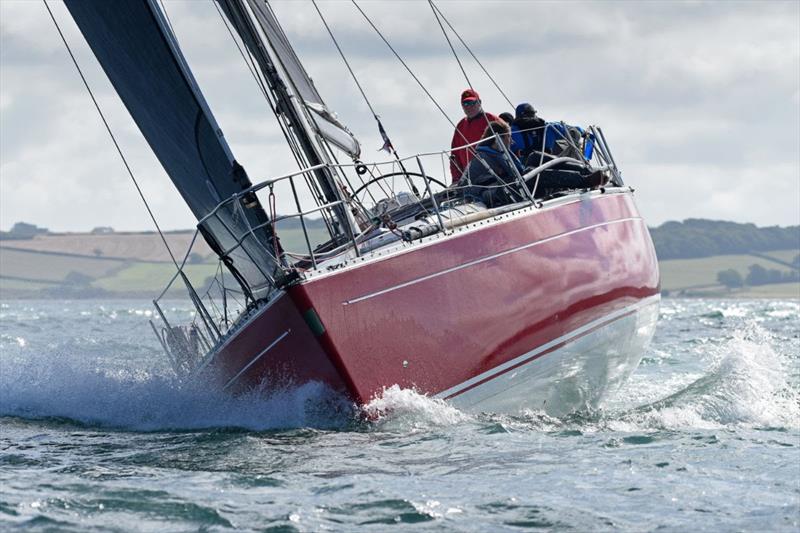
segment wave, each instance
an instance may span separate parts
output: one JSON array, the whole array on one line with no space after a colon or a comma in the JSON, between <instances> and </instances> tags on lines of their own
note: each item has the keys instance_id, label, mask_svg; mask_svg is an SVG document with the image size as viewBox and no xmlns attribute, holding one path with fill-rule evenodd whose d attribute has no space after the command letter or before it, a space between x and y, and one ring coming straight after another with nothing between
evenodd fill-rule
<instances>
[{"instance_id":1,"label":"wave","mask_svg":"<svg viewBox=\"0 0 800 533\"><path fill-rule=\"evenodd\" d=\"M412 389L406 389L394 385L383 390L383 392L370 402L361 408L366 419L372 421L375 425L385 429L396 430L414 430L435 427L450 426L473 420L471 416L440 399L435 399L422 394Z\"/></svg>"},{"instance_id":2,"label":"wave","mask_svg":"<svg viewBox=\"0 0 800 533\"><path fill-rule=\"evenodd\" d=\"M514 416L465 413L447 403L395 385L357 411L348 400L318 382L271 391L255 390L234 397L201 384L187 385L174 378L163 366L155 363L157 354L141 355L148 350L129 342L123 345L68 338L61 341L54 353L28 344L23 338L6 334L0 340L7 349L0 362L0 415L33 419L67 419L84 425L138 431L185 430L235 428L255 431L309 427L323 429L413 431L464 424L538 431L610 431L681 430L738 426L793 429L800 428L800 395L797 380L797 361L775 350L781 343L755 321L749 321L726 339L718 337L715 342L677 341L651 349L641 369L621 392L630 401L610 403L610 408L555 418L537 412L525 411ZM697 365L686 365L688 359L696 359Z\"/></svg>"},{"instance_id":3,"label":"wave","mask_svg":"<svg viewBox=\"0 0 800 533\"><path fill-rule=\"evenodd\" d=\"M67 419L85 426L140 431L184 430L238 428L255 431L307 427L323 429L345 427L353 421L353 410L350 402L323 384L314 382L272 391L256 390L234 396L197 384L186 384L169 375L163 375L153 371L124 368L99 368L68 357L31 357L11 363L5 360L0 377L0 415L28 419Z\"/></svg>"},{"instance_id":4,"label":"wave","mask_svg":"<svg viewBox=\"0 0 800 533\"><path fill-rule=\"evenodd\" d=\"M751 322L734 332L732 338L715 347L705 347L706 353L700 354L711 360L708 369L700 376L665 396L612 417L612 426L622 429L627 424L656 429L713 428L736 426L741 427L795 429L800 428L800 396L796 385L790 382L792 361L775 350L773 337L757 323Z\"/></svg>"},{"instance_id":5,"label":"wave","mask_svg":"<svg viewBox=\"0 0 800 533\"><path fill-rule=\"evenodd\" d=\"M510 430L528 430L544 432L578 431L582 432L609 431L631 432L669 430L679 431L741 427L763 429L800 430L800 394L796 383L791 383L791 371L796 362L777 352L773 336L757 323L752 321L735 331L731 338L718 344L699 342L694 355L706 361L706 369L697 376L680 371L666 378L663 374L629 384L629 395L656 398L623 409L584 411L556 418L542 412L526 410L514 415L473 414L465 413L442 401L429 398L410 390L393 387L386 389L383 395L365 407L365 412L384 428L396 430L411 430L476 422L487 425L499 425Z\"/></svg>"}]
</instances>

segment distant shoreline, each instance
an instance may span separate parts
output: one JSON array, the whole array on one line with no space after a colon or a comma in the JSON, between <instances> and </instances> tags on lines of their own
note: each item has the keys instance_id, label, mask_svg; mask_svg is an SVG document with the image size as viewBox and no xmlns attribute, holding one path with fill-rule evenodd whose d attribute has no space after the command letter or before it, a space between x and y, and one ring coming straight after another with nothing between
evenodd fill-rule
<instances>
[{"instance_id":1,"label":"distant shoreline","mask_svg":"<svg viewBox=\"0 0 800 533\"><path fill-rule=\"evenodd\" d=\"M729 291L717 289L662 293L662 299L718 299L741 300L800 300L800 283L787 283L785 284L774 284ZM141 300L150 302L157 296L159 292L142 292L138 291L124 292L109 292L102 294L89 294L83 295L79 293L68 295L46 296L33 291L20 292L14 291L0 291L0 302L19 301L37 301L62 300L66 301L105 300L113 301L122 300ZM182 291L177 291L164 295L165 300L191 301Z\"/></svg>"},{"instance_id":2,"label":"distant shoreline","mask_svg":"<svg viewBox=\"0 0 800 533\"><path fill-rule=\"evenodd\" d=\"M722 289L717 289L688 291L663 295L664 298L677 299L683 298L688 299L763 299L800 300L800 283L781 283L736 289L729 291Z\"/></svg>"},{"instance_id":3,"label":"distant shoreline","mask_svg":"<svg viewBox=\"0 0 800 533\"><path fill-rule=\"evenodd\" d=\"M158 235L151 232L114 232L109 228L97 228L105 230L87 234L69 233L40 233L26 239L0 240L0 301L58 299L150 300L159 294L174 275L175 268ZM662 295L666 298L776 299L800 300L800 246L795 243L788 247L764 250L764 246L721 255L667 259L659 257ZM216 256L203 239L194 240L192 231L177 231L164 234L169 246L180 260L187 256L185 271L195 288L208 287L219 271ZM696 221L651 231L665 241L693 228L709 226L708 230L720 231L731 224ZM279 230L284 250L301 253L307 248L302 228L286 227ZM770 236L770 231L735 225L727 230ZM318 228L309 228L312 243L324 242L328 236ZM175 290L172 297L183 300L184 292ZM771 244L777 246L784 241L780 239Z\"/></svg>"}]
</instances>

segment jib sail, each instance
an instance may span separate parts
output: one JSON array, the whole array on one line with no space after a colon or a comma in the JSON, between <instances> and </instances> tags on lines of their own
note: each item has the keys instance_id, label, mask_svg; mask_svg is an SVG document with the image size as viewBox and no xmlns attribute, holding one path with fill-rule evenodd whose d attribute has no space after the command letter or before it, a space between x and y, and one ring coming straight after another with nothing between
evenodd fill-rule
<instances>
[{"instance_id":1,"label":"jib sail","mask_svg":"<svg viewBox=\"0 0 800 533\"><path fill-rule=\"evenodd\" d=\"M246 172L235 160L180 50L176 39L154 0L129 0L101 1L65 0L66 6L129 112L172 181L198 220L208 216L220 202L252 186ZM264 296L269 289L269 279L277 268L266 228L248 234L248 228L264 224L268 219L258 200L253 196L228 204L199 225L204 237L228 266L246 290L255 297ZM235 244L245 236L240 247Z\"/></svg>"}]
</instances>

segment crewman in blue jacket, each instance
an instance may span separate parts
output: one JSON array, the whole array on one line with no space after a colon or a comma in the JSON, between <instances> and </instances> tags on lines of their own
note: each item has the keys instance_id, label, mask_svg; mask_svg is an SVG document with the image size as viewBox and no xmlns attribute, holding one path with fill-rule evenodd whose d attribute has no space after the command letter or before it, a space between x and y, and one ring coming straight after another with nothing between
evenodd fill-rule
<instances>
[{"instance_id":1,"label":"crewman in blue jacket","mask_svg":"<svg viewBox=\"0 0 800 533\"><path fill-rule=\"evenodd\" d=\"M504 121L493 121L487 126L482 137L483 141L477 146L474 157L469 164L458 183L458 187L465 187L465 195L482 201L489 207L505 204L523 198L518 193L518 188L514 185L525 170L518 158L510 150L511 138L509 126ZM498 144L498 136L502 145Z\"/></svg>"},{"instance_id":2,"label":"crewman in blue jacket","mask_svg":"<svg viewBox=\"0 0 800 533\"><path fill-rule=\"evenodd\" d=\"M537 116L537 112L530 103L520 103L515 110L515 118L511 125L511 151L522 161L526 161L528 157L532 152L541 150L542 138L544 131L545 121Z\"/></svg>"},{"instance_id":3,"label":"crewman in blue jacket","mask_svg":"<svg viewBox=\"0 0 800 533\"><path fill-rule=\"evenodd\" d=\"M483 141L477 146L474 156L456 186L462 189L466 198L471 201L480 201L490 208L523 200L528 193L520 185L520 177L524 177L531 167L526 168L510 150L511 142L510 128L503 121L492 121L486 129L482 137ZM580 171L559 171L555 167L527 181L526 186L529 191L536 184L535 196L541 198L561 190L587 189L602 186L606 180L605 175L599 171L590 173L586 170Z\"/></svg>"},{"instance_id":4,"label":"crewman in blue jacket","mask_svg":"<svg viewBox=\"0 0 800 533\"><path fill-rule=\"evenodd\" d=\"M551 155L560 156L568 156L580 158L580 153L575 153L567 139L570 135L577 146L583 145L582 153L586 160L591 159L593 152L594 138L580 127L567 125L562 122L547 122L538 116L536 111L530 103L520 103L515 110L515 118L511 126L512 138L511 149L517 157L527 165L534 166L538 165L540 160L528 161L529 156L534 152L544 152Z\"/></svg>"}]
</instances>

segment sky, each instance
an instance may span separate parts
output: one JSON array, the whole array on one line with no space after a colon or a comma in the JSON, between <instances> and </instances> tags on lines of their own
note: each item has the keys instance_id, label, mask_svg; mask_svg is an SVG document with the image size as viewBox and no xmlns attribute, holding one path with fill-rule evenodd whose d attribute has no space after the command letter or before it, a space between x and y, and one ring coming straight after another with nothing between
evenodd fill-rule
<instances>
[{"instance_id":1,"label":"sky","mask_svg":"<svg viewBox=\"0 0 800 533\"><path fill-rule=\"evenodd\" d=\"M513 103L531 102L544 119L602 127L627 184L635 187L639 209L651 227L672 219L705 218L770 225L800 225L800 2L649 2L439 1L438 5ZM6 230L20 220L58 231L85 231L100 225L122 230L153 229L149 218L42 3L35 0L0 0L0 228ZM188 62L234 154L254 182L297 170L273 117L210 0L164 0L164 5ZM320 7L401 156L447 149L453 129L349 2L320 1ZM382 159L380 138L374 121L310 2L270 2L326 103L363 143L363 159ZM196 223L104 75L62 3L49 2L159 222L163 229L191 228ZM454 122L460 117L459 94L467 85L426 1L359 2ZM485 109L497 114L513 109L464 50L456 48L474 87L480 92ZM278 212L289 212L288 198L279 195Z\"/></svg>"}]
</instances>

